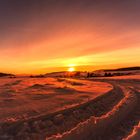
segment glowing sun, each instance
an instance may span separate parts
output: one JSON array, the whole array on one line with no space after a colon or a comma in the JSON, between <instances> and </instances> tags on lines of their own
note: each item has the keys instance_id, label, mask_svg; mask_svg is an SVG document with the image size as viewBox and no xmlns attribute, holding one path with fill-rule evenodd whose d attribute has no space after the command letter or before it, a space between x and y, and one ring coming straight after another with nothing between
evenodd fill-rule
<instances>
[{"instance_id":1,"label":"glowing sun","mask_svg":"<svg viewBox=\"0 0 140 140\"><path fill-rule=\"evenodd\" d=\"M75 71L75 68L73 67L71 67L67 69L69 70L67 71L71 72Z\"/></svg>"}]
</instances>

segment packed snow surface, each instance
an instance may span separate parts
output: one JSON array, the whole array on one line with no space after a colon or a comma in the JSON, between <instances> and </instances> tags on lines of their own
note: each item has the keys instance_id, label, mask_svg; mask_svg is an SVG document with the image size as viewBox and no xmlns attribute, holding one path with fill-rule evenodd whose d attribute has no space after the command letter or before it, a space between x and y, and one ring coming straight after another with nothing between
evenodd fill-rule
<instances>
[{"instance_id":1,"label":"packed snow surface","mask_svg":"<svg viewBox=\"0 0 140 140\"><path fill-rule=\"evenodd\" d=\"M0 121L4 122L5 121L16 121L22 119L27 119L30 117L38 115L47 114L63 109L69 108L88 101L107 92L113 88L110 84L103 82L97 82L82 80L67 79L57 78L1 78L0 81Z\"/></svg>"}]
</instances>

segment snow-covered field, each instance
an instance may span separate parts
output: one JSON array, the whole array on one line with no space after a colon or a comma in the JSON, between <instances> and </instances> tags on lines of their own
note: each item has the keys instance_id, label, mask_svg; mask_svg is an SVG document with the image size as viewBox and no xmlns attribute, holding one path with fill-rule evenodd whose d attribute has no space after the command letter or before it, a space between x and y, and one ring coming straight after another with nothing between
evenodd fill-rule
<instances>
[{"instance_id":1,"label":"snow-covered field","mask_svg":"<svg viewBox=\"0 0 140 140\"><path fill-rule=\"evenodd\" d=\"M108 77L104 77L104 79L121 79L119 80L124 79L140 79L140 74L136 74L134 75L128 75L120 76ZM98 77L98 79L102 79L102 77Z\"/></svg>"},{"instance_id":2,"label":"snow-covered field","mask_svg":"<svg viewBox=\"0 0 140 140\"><path fill-rule=\"evenodd\" d=\"M93 78L82 80L77 79L59 78L12 78L14 79L6 78L1 78L0 82L0 140L69 140L115 140L139 140L139 133L140 111L139 103L140 101L140 80L139 75L134 75L130 76L125 76L101 78Z\"/></svg>"},{"instance_id":3,"label":"snow-covered field","mask_svg":"<svg viewBox=\"0 0 140 140\"><path fill-rule=\"evenodd\" d=\"M26 119L33 116L51 113L60 110L72 107L92 99L105 93L112 89L112 87L110 84L98 82L83 81L66 79L52 78L17 78L13 79L5 78L1 78L0 81L0 120L3 121L16 121L19 119Z\"/></svg>"}]
</instances>

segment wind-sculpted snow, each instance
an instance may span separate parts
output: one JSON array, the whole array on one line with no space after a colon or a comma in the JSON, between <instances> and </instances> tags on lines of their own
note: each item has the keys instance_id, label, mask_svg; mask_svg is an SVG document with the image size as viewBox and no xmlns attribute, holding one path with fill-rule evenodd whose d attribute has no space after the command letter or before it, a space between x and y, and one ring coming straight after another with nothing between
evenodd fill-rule
<instances>
[{"instance_id":1,"label":"wind-sculpted snow","mask_svg":"<svg viewBox=\"0 0 140 140\"><path fill-rule=\"evenodd\" d=\"M59 134L55 136L49 137L51 138L46 138L46 140L81 140L86 140L99 139L103 135L105 131L111 129L111 127L112 127L118 123L123 119L125 115L128 115L135 106L137 102L137 98L133 95L129 93L113 108L113 109L106 114L101 116L102 117L92 117L86 121L78 124L77 126L69 131L62 134Z\"/></svg>"},{"instance_id":2,"label":"wind-sculpted snow","mask_svg":"<svg viewBox=\"0 0 140 140\"><path fill-rule=\"evenodd\" d=\"M0 140L91 140L95 139L104 140L134 140L139 137L139 132L140 110L139 105L140 99L139 88L140 81L132 79L131 80L123 79L125 80L109 79L94 79L94 82L91 78L89 81L85 80L68 79L60 78L34 78L28 79L25 78L21 79L15 79L11 80L3 79L0 85L0 100L1 98L0 105Z\"/></svg>"},{"instance_id":3,"label":"wind-sculpted snow","mask_svg":"<svg viewBox=\"0 0 140 140\"><path fill-rule=\"evenodd\" d=\"M5 136L5 135L12 139L17 140L22 137L24 139L31 138L29 139L34 139L35 136L40 138L38 139L42 140L40 139L45 139L46 136L50 136L59 133L64 133L64 132L74 128L74 127L82 122L83 122L90 118L90 116L95 116L97 117L107 113L114 105L118 103L119 100L123 98L123 95L118 87L116 87L115 90L113 89L107 93L92 100L82 104L80 104L71 108L67 109L48 115L39 116L32 119L26 120L24 121L11 124L10 126L9 122L7 125L8 126L3 128L2 136L1 137ZM116 91L120 92L119 96L117 92L116 93L115 91Z\"/></svg>"},{"instance_id":4,"label":"wind-sculpted snow","mask_svg":"<svg viewBox=\"0 0 140 140\"><path fill-rule=\"evenodd\" d=\"M17 121L23 119L28 119L28 118L44 114L48 114L54 112L67 108L69 108L88 101L93 99L107 92L113 88L110 84L98 82L92 82L84 80L85 81L67 79L43 78L12 78L14 79L8 78L1 78L0 81L0 121L4 121L5 122L11 120ZM95 86L90 86L93 84ZM100 86L101 88L98 87Z\"/></svg>"},{"instance_id":5,"label":"wind-sculpted snow","mask_svg":"<svg viewBox=\"0 0 140 140\"><path fill-rule=\"evenodd\" d=\"M127 136L127 138L122 139L125 140L140 140L140 121L139 124L135 126L134 127L134 128L131 134Z\"/></svg>"}]
</instances>

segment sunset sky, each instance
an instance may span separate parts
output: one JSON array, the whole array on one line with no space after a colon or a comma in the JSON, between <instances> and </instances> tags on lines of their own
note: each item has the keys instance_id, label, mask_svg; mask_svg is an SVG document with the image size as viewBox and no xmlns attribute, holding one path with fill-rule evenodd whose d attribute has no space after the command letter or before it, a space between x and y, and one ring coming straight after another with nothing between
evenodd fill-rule
<instances>
[{"instance_id":1,"label":"sunset sky","mask_svg":"<svg viewBox=\"0 0 140 140\"><path fill-rule=\"evenodd\" d=\"M93 70L105 68L114 68L132 66L139 66L140 62L140 0L1 0L0 3L0 72L18 73L16 74L25 73L44 73L54 71L63 71L72 65L74 65L76 70Z\"/></svg>"}]
</instances>

